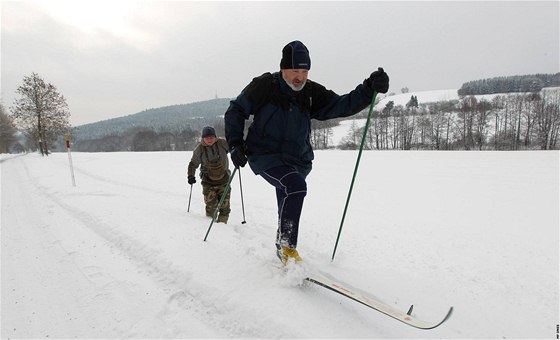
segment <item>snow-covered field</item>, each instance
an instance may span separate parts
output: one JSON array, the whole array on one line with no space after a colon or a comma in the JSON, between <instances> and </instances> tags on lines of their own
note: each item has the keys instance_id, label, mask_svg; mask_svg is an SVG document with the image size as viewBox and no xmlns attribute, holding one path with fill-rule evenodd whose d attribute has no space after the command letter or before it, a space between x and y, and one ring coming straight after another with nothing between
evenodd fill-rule
<instances>
[{"instance_id":1,"label":"snow-covered field","mask_svg":"<svg viewBox=\"0 0 560 340\"><path fill-rule=\"evenodd\" d=\"M362 160L334 262L330 261L356 158L357 151L319 151L308 181L309 192L304 207L298 248L305 265L284 272L275 256L276 206L274 190L247 168L241 169L246 225L243 221L238 177L233 180L232 211L229 225L214 224L206 242L202 241L211 221L204 216L200 184L194 184L190 212L186 212L190 192L184 176L191 152L155 153L72 153L77 187L72 187L67 154L59 153L43 158L36 154L1 156L1 338L447 338L556 338L559 319L559 152L443 152L365 151ZM404 311L414 303L416 316L430 321L442 318L450 305L456 309L450 320L433 331L417 330L320 287L300 281L310 267L320 269Z\"/></svg>"}]
</instances>

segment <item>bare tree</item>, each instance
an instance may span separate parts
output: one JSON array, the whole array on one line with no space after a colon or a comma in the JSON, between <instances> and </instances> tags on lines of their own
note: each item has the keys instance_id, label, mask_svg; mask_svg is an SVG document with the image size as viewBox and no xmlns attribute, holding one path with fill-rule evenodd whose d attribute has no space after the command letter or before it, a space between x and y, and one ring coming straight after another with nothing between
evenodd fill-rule
<instances>
[{"instance_id":1,"label":"bare tree","mask_svg":"<svg viewBox=\"0 0 560 340\"><path fill-rule=\"evenodd\" d=\"M333 129L331 129L339 123L333 120L320 121L316 120L312 120L311 124L311 128L310 137L311 143L314 149L328 149L330 145L333 134Z\"/></svg>"},{"instance_id":2,"label":"bare tree","mask_svg":"<svg viewBox=\"0 0 560 340\"><path fill-rule=\"evenodd\" d=\"M58 91L54 85L47 83L36 73L32 73L31 76L24 77L23 84L16 91L21 97L15 101L15 105L12 110L14 120L19 127L26 131L27 137L37 144L42 155L49 155L49 145L55 141L61 135L69 130L69 119L70 115L65 98Z\"/></svg>"},{"instance_id":3,"label":"bare tree","mask_svg":"<svg viewBox=\"0 0 560 340\"><path fill-rule=\"evenodd\" d=\"M556 93L545 93L541 102L540 100L541 105L538 105L535 119L536 121L538 143L541 149L546 150L554 149L558 140L560 132L560 95L557 91Z\"/></svg>"},{"instance_id":4,"label":"bare tree","mask_svg":"<svg viewBox=\"0 0 560 340\"><path fill-rule=\"evenodd\" d=\"M464 98L461 102L460 110L457 123L457 132L465 150L471 150L474 145L474 123L475 117L477 113L477 106L478 100L473 96L469 96Z\"/></svg>"},{"instance_id":5,"label":"bare tree","mask_svg":"<svg viewBox=\"0 0 560 340\"><path fill-rule=\"evenodd\" d=\"M475 133L473 138L475 146L481 151L486 143L488 128L488 122L490 114L492 108L492 104L488 101L483 98L476 104L477 113L474 117L473 121L474 129Z\"/></svg>"}]
</instances>

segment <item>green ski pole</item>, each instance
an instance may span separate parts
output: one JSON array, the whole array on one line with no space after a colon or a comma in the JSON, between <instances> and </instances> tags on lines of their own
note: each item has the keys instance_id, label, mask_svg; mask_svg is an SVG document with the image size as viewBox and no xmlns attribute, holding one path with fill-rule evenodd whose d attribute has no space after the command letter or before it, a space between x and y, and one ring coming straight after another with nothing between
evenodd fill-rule
<instances>
[{"instance_id":1,"label":"green ski pole","mask_svg":"<svg viewBox=\"0 0 560 340\"><path fill-rule=\"evenodd\" d=\"M232 179L233 179L238 168L236 167L232 173L229 179L223 194L217 207L213 215L213 217L206 234L204 240L205 241L206 241L213 224L222 205L228 192L229 192Z\"/></svg>"},{"instance_id":2,"label":"green ski pole","mask_svg":"<svg viewBox=\"0 0 560 340\"><path fill-rule=\"evenodd\" d=\"M339 240L344 222L351 195L361 157L361 156L369 128L370 121L377 94L377 92L374 92L372 98L368 115L358 155L354 171L345 206L342 218L337 237L331 260L333 261L335 256Z\"/></svg>"}]
</instances>

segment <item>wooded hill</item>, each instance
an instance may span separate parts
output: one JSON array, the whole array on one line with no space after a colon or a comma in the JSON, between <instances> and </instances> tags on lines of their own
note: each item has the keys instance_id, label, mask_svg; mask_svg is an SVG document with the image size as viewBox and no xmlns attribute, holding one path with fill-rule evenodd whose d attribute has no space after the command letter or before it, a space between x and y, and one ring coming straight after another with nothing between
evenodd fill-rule
<instances>
[{"instance_id":1,"label":"wooded hill","mask_svg":"<svg viewBox=\"0 0 560 340\"><path fill-rule=\"evenodd\" d=\"M169 151L192 150L198 141L200 130L207 125L213 125L223 136L223 116L231 99L224 98L185 104L181 104L149 109L135 114L79 126L73 129L72 134L75 150L91 152L106 151Z\"/></svg>"},{"instance_id":2,"label":"wooded hill","mask_svg":"<svg viewBox=\"0 0 560 340\"><path fill-rule=\"evenodd\" d=\"M147 128L159 132L164 132L179 133L186 129L202 127L206 122L215 120L222 116L227 108L231 99L225 98L216 99L186 104L173 105L157 108L148 109L138 113L122 117L105 120L98 122L75 127L73 131L75 138L82 140L94 139L112 135L119 135L132 128Z\"/></svg>"}]
</instances>

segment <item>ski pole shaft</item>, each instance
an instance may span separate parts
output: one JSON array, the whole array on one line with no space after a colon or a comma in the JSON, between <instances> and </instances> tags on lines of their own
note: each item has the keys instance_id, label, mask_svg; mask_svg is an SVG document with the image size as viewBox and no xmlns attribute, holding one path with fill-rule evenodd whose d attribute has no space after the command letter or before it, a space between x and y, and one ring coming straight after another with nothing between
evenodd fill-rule
<instances>
[{"instance_id":1,"label":"ski pole shaft","mask_svg":"<svg viewBox=\"0 0 560 340\"><path fill-rule=\"evenodd\" d=\"M336 252L341 233L350 199L358 169L363 149L369 128L370 121L377 94L377 92L374 92L372 98L368 115L366 122L360 147L352 179L347 198L344 210L339 229L336 241L331 260L334 261L334 259Z\"/></svg>"},{"instance_id":2,"label":"ski pole shaft","mask_svg":"<svg viewBox=\"0 0 560 340\"><path fill-rule=\"evenodd\" d=\"M205 236L204 241L206 241L213 224L222 205L230 189L231 182L233 179L237 170L237 168L235 168L230 177L227 184L223 194L217 207L213 215L213 217L211 222L208 228L207 232Z\"/></svg>"},{"instance_id":3,"label":"ski pole shaft","mask_svg":"<svg viewBox=\"0 0 560 340\"><path fill-rule=\"evenodd\" d=\"M191 202L192 192L193 186L194 185L190 184L190 191L188 204L188 208L187 212L190 212L190 208Z\"/></svg>"},{"instance_id":4,"label":"ski pole shaft","mask_svg":"<svg viewBox=\"0 0 560 340\"><path fill-rule=\"evenodd\" d=\"M241 174L241 169L239 172L239 179L240 191L242 207L243 219L242 224L244 224L246 223L245 214L244 204L243 193L242 185Z\"/></svg>"}]
</instances>

